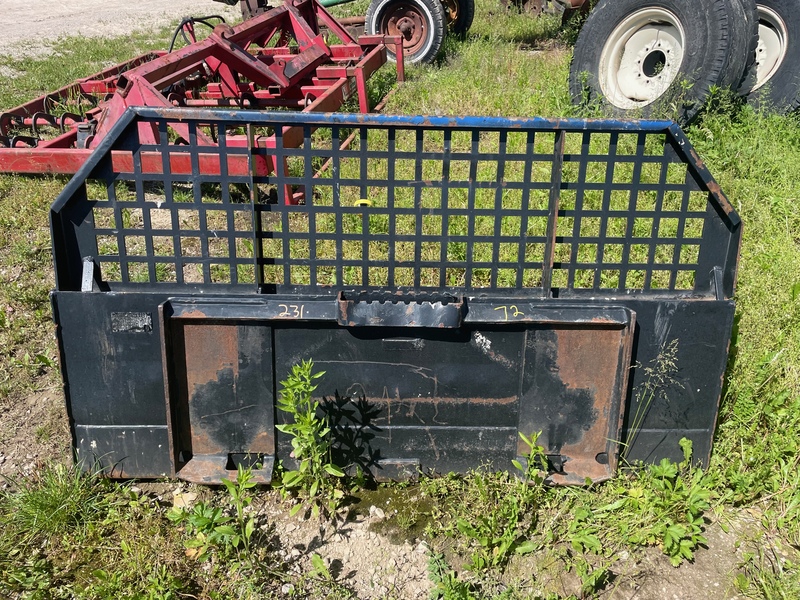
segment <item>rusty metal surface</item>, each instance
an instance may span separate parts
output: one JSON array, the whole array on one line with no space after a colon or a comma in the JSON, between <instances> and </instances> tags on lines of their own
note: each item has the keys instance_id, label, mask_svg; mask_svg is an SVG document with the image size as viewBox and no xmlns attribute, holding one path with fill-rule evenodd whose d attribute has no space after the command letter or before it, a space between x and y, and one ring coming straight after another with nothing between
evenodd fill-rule
<instances>
[{"instance_id":1,"label":"rusty metal surface","mask_svg":"<svg viewBox=\"0 0 800 600\"><path fill-rule=\"evenodd\" d=\"M541 430L539 441L548 456L555 457L560 468L549 477L553 483L582 484L585 480L600 481L610 478L616 470L622 421L621 403L627 389L628 372L631 364L631 349L636 316L632 313L625 327L557 328L532 332L526 344L531 351L531 366L524 376L531 383L524 395L520 429L528 435ZM520 439L518 450L520 456L529 450Z\"/></svg>"},{"instance_id":2,"label":"rusty metal surface","mask_svg":"<svg viewBox=\"0 0 800 600\"><path fill-rule=\"evenodd\" d=\"M400 36L403 40L403 48L405 53L412 55L420 51L427 42L428 36L425 18L416 4L410 3L406 4L398 3L390 10L385 12L381 21L376 28L377 31L385 31L389 35L395 37Z\"/></svg>"},{"instance_id":3,"label":"rusty metal surface","mask_svg":"<svg viewBox=\"0 0 800 600\"><path fill-rule=\"evenodd\" d=\"M227 456L222 455L199 455L194 457L176 474L180 479L197 484L221 484L224 479L235 482L237 475L237 469ZM257 484L269 484L272 480L273 462L271 457L258 459L266 461L266 467L260 461L250 472L252 481Z\"/></svg>"},{"instance_id":4,"label":"rusty metal surface","mask_svg":"<svg viewBox=\"0 0 800 600\"><path fill-rule=\"evenodd\" d=\"M204 322L202 316L195 314L188 320L174 319L170 321L169 343L165 346L166 358L173 366L166 370L167 410L169 414L177 457L176 472L179 477L192 481L198 481L202 472L213 465L231 465L234 456L253 456L261 463L275 455L273 404L273 379L271 365L271 328L261 326L239 327L235 322ZM215 467L213 478L223 471Z\"/></svg>"}]
</instances>

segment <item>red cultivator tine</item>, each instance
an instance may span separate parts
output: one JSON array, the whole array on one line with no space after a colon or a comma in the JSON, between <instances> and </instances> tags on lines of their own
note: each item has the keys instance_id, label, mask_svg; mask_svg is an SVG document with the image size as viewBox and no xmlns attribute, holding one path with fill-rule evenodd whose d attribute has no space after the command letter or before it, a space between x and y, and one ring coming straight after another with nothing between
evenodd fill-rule
<instances>
[{"instance_id":1,"label":"red cultivator tine","mask_svg":"<svg viewBox=\"0 0 800 600\"><path fill-rule=\"evenodd\" d=\"M386 45L399 45L400 39L372 35L355 39L315 0L286 0L285 4L237 26L217 25L207 38L170 53L150 53L81 80L0 115L0 172L43 173L74 173L111 130L129 106L204 108L292 109L308 112L335 112L353 95L357 96L361 113L370 111L366 80L386 62ZM216 146L217 141L200 129L191 132L183 122L169 122L169 134L201 145ZM252 140L238 132L231 132L226 139L228 147L247 146ZM287 128L281 136L284 148L300 143L300 133ZM255 143L261 147L275 147L275 134L255 137ZM163 132L152 130L140 132L141 138L157 145ZM319 31L322 24L343 43L330 45ZM185 38L196 40L192 22L181 25ZM402 56L397 61L397 81L404 80ZM268 172L274 167L263 163L252 168Z\"/></svg>"}]
</instances>

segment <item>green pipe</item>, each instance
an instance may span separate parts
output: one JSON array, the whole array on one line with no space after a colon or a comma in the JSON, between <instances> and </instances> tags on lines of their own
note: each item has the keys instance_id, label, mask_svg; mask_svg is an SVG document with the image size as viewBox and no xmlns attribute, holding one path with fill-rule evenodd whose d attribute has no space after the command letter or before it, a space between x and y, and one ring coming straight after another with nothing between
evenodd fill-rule
<instances>
[{"instance_id":1,"label":"green pipe","mask_svg":"<svg viewBox=\"0 0 800 600\"><path fill-rule=\"evenodd\" d=\"M318 3L327 8L354 1L355 0L318 0Z\"/></svg>"}]
</instances>

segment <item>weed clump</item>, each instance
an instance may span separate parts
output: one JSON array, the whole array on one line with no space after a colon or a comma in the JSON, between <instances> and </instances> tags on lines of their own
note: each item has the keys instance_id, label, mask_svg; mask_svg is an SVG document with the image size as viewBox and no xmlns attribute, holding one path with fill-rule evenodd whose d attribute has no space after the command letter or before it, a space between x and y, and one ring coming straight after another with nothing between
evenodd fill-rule
<instances>
[{"instance_id":1,"label":"weed clump","mask_svg":"<svg viewBox=\"0 0 800 600\"><path fill-rule=\"evenodd\" d=\"M659 546L676 567L686 560L692 560L696 549L708 542L703 535L705 512L710 509L715 477L699 468L691 468L692 445L690 440L682 439L680 443L684 453L684 460L678 465L664 458L659 464L644 466L624 485L614 490L623 497L597 510L605 525L614 528L621 539L631 544L647 546Z\"/></svg>"},{"instance_id":2,"label":"weed clump","mask_svg":"<svg viewBox=\"0 0 800 600\"><path fill-rule=\"evenodd\" d=\"M185 525L191 537L185 543L188 555L202 561L208 558L213 549L218 549L225 556L238 556L249 558L251 553L251 542L255 529L255 516L246 514L246 508L251 504L252 499L248 491L255 487L251 469L238 465L236 481L223 479L223 483L228 493L230 503L235 513L232 517L224 513L222 507L214 507L201 501L190 510L173 508L166 516L175 524Z\"/></svg>"},{"instance_id":3,"label":"weed clump","mask_svg":"<svg viewBox=\"0 0 800 600\"><path fill-rule=\"evenodd\" d=\"M575 573L578 584L574 597L592 598L613 580L621 555L646 547L658 547L675 566L693 560L696 550L707 543L704 533L707 513L711 508L717 476L692 465L692 443L684 438L680 443L685 458L678 464L666 459L655 465L637 465L606 483L588 488L561 488L544 486L544 473L538 470L546 458L533 437L524 439L531 449L524 462L516 460L514 465L524 476L516 479L505 473L472 472L463 477L451 475L421 481L421 489L436 500L426 533L436 547L428 568L439 598L484 598L493 578L502 577L504 572L524 555L537 553L531 564L557 564L561 570ZM454 539L452 549L436 541L443 537ZM451 567L463 560L464 575ZM551 598L545 589L541 598Z\"/></svg>"},{"instance_id":4,"label":"weed clump","mask_svg":"<svg viewBox=\"0 0 800 600\"><path fill-rule=\"evenodd\" d=\"M421 483L423 493L437 500L426 532L432 539L442 534L456 539L459 553L466 559L465 569L475 572L504 567L513 554L528 554L537 548L529 539L537 523L536 518L544 492L544 474L539 467L547 462L543 449L535 443L539 435L528 437L520 434L522 439L529 447L524 463L514 460L514 466L518 469L520 477L515 477L507 473L488 473L482 470L475 470L462 477L453 475L443 478L424 479Z\"/></svg>"},{"instance_id":5,"label":"weed clump","mask_svg":"<svg viewBox=\"0 0 800 600\"><path fill-rule=\"evenodd\" d=\"M80 537L86 534L89 527L96 522L106 519L116 503L113 486L105 479L82 471L79 467L69 467L62 465L46 466L28 478L12 481L12 491L4 493L0 500L3 522L25 534L23 542L34 542L52 536L72 535Z\"/></svg>"},{"instance_id":6,"label":"weed clump","mask_svg":"<svg viewBox=\"0 0 800 600\"><path fill-rule=\"evenodd\" d=\"M293 450L292 455L298 467L283 472L280 484L282 490L299 498L300 502L291 509L290 514L295 515L305 507L309 507L313 516L318 517L322 511L331 516L335 513L344 494L336 481L344 476L344 472L332 460L331 429L328 416L319 414L320 403L311 397L317 387L313 382L323 376L324 372L312 373L313 362L309 360L294 366L288 378L281 383L282 389L277 402L278 409L291 415L292 421L277 426L278 430L291 436Z\"/></svg>"}]
</instances>

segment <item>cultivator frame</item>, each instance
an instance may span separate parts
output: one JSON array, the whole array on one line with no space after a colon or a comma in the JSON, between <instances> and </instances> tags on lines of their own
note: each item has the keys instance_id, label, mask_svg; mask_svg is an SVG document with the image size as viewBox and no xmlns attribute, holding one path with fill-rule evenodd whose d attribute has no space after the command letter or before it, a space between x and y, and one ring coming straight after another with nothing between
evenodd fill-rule
<instances>
[{"instance_id":1,"label":"cultivator frame","mask_svg":"<svg viewBox=\"0 0 800 600\"><path fill-rule=\"evenodd\" d=\"M402 44L402 38L374 35L354 38L315 0L286 0L284 4L233 28L221 22L207 38L172 52L153 52L125 62L0 114L0 172L75 174L129 106L208 108L283 108L311 112L337 111L351 96L357 97L360 111L366 113L371 109L365 81L386 62L386 44ZM191 132L198 144L215 147L217 142L200 127ZM185 125L172 123L168 134L188 142L190 134ZM228 146L249 144L245 136L227 135ZM322 25L342 43L327 44L318 26ZM154 144L164 132L152 131L142 137ZM401 52L397 64L397 81L405 79ZM267 148L275 144L268 136L260 141ZM185 27L194 40L194 32L190 20ZM45 130L53 134L48 140L38 135Z\"/></svg>"},{"instance_id":2,"label":"cultivator frame","mask_svg":"<svg viewBox=\"0 0 800 600\"><path fill-rule=\"evenodd\" d=\"M418 470L463 471L486 464L508 469L529 450L518 434L539 433L552 483L578 484L611 478L619 461L681 459L680 438L693 440L695 461L708 462L734 315L734 294L741 227L738 216L679 128L668 122L639 122L206 111L137 108L127 111L51 207L56 286L52 298L76 459L122 477L172 477L217 484L240 464L256 464L255 477L268 483L276 460L292 468L291 441L275 427L290 417L275 410L280 384L293 365L310 358L325 373L316 393L331 422L336 463L384 478L412 477ZM225 145L226 130L275 130L276 147ZM165 131L178 121L190 129L189 144L152 140L150 131ZM216 133L217 147L204 146L191 132L203 125ZM264 161L289 163L289 170L258 171ZM213 155L219 167L211 176L198 167ZM298 143L282 144L283 131L297 132ZM289 202L298 187L304 191L306 204ZM145 158L160 154L159 168L150 169Z\"/></svg>"}]
</instances>

